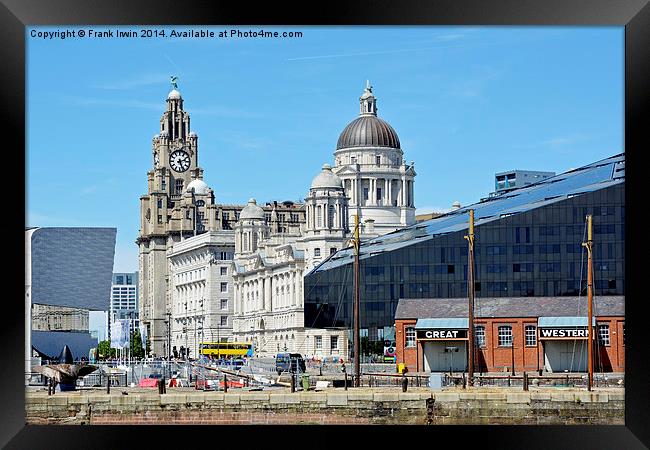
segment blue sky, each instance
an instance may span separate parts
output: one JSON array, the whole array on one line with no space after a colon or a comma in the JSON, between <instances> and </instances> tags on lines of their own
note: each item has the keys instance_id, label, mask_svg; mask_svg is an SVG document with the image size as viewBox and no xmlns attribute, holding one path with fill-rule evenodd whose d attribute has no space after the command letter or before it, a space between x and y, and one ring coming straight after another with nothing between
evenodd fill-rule
<instances>
[{"instance_id":1,"label":"blue sky","mask_svg":"<svg viewBox=\"0 0 650 450\"><path fill-rule=\"evenodd\" d=\"M137 271L137 237L139 226L139 197L147 192L146 173L152 167L151 139L158 131L171 75L179 75L179 87L199 138L199 164L205 169L204 180L215 190L217 203L244 203L252 196L259 201L303 199L323 163L333 163L333 154L340 131L358 115L358 99L368 78L378 99L378 113L397 130L407 161L416 161L415 201L418 213L449 208L452 202L474 203L494 189L494 172L518 169L562 172L624 151L624 27L286 27L262 27L268 31L303 31L303 38L267 39L254 38L200 39L157 38L43 39L27 37L27 192L26 221L28 226L106 226L118 228L114 271ZM210 27L217 32L231 27ZM65 28L40 27L39 31Z\"/></svg>"}]
</instances>

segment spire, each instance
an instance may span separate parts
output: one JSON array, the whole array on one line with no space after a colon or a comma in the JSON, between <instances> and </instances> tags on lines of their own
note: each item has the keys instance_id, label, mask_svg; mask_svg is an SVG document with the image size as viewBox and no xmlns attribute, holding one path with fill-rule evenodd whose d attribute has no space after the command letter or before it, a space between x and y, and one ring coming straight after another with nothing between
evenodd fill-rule
<instances>
[{"instance_id":1,"label":"spire","mask_svg":"<svg viewBox=\"0 0 650 450\"><path fill-rule=\"evenodd\" d=\"M377 114L376 99L372 92L372 87L370 84L369 80L367 80L365 89L360 99L360 115L372 115L376 116Z\"/></svg>"}]
</instances>

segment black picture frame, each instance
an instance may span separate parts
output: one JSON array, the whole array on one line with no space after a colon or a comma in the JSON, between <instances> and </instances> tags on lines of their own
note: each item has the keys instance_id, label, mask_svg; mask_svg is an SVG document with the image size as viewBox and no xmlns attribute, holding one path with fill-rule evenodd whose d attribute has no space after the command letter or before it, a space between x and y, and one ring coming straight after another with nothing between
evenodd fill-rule
<instances>
[{"instance_id":1,"label":"black picture frame","mask_svg":"<svg viewBox=\"0 0 650 450\"><path fill-rule=\"evenodd\" d=\"M627 208L626 277L627 318L625 426L518 426L481 427L463 426L411 427L369 427L363 430L334 426L322 428L252 427L243 431L236 427L200 427L151 426L146 428L119 426L105 427L26 426L23 383L24 305L16 283L4 299L3 323L1 328L4 358L1 382L0 443L8 448L132 448L137 446L250 445L250 439L264 437L273 446L297 445L314 448L364 444L381 439L381 445L417 446L426 445L480 446L484 448L552 448L629 449L650 446L649 408L650 400L648 350L643 334L647 303L642 283L644 240L642 157L650 148L647 131L649 102L648 88L650 77L650 9L647 0L492 0L441 0L425 2L417 0L309 3L305 2L268 2L257 4L190 1L3 0L0 4L1 100L2 132L5 137L4 153L17 159L15 173L5 175L5 202L24 202L24 159L17 149L25 147L25 27L34 25L125 24L177 24L364 25L544 25L625 26L625 148L628 165L626 172L626 202L635 205ZM8 250L5 257L17 271L16 279L20 279L20 264L13 261L14 254L22 262L24 227L7 225L20 220L2 221L4 243ZM453 444L442 444L449 438Z\"/></svg>"}]
</instances>

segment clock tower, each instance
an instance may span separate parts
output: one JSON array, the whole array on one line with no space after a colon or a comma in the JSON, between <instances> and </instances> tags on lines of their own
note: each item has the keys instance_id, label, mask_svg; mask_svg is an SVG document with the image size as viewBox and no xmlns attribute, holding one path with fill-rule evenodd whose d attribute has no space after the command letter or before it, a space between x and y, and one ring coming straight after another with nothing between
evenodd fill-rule
<instances>
[{"instance_id":1,"label":"clock tower","mask_svg":"<svg viewBox=\"0 0 650 450\"><path fill-rule=\"evenodd\" d=\"M190 130L190 115L184 110L182 97L172 77L172 89L166 98L166 108L160 120L160 133L153 137L152 148L152 169L147 172L148 193L140 197L140 230L136 243L139 247L139 311L141 320L148 328L152 355L166 357L170 352L168 346L168 322L171 309L167 254L174 244L187 237L200 234L210 229L217 229L216 214L217 210L214 201L214 193L203 180L203 169L198 166L198 135Z\"/></svg>"}]
</instances>

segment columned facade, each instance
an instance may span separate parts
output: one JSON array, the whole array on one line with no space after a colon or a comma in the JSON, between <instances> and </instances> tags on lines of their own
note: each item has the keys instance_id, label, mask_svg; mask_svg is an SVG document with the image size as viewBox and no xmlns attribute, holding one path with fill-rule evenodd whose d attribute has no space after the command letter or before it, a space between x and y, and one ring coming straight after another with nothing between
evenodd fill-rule
<instances>
[{"instance_id":1,"label":"columned facade","mask_svg":"<svg viewBox=\"0 0 650 450\"><path fill-rule=\"evenodd\" d=\"M335 153L335 165L332 171L343 180L346 195L349 199L349 222L353 223L353 215L357 214L363 228L361 233L371 236L381 235L415 223L414 180L416 174L413 161L408 164L403 160L403 153L397 133L387 122L377 117L377 101L372 92L372 87L368 84L360 100L360 115L346 127L339 138Z\"/></svg>"}]
</instances>

